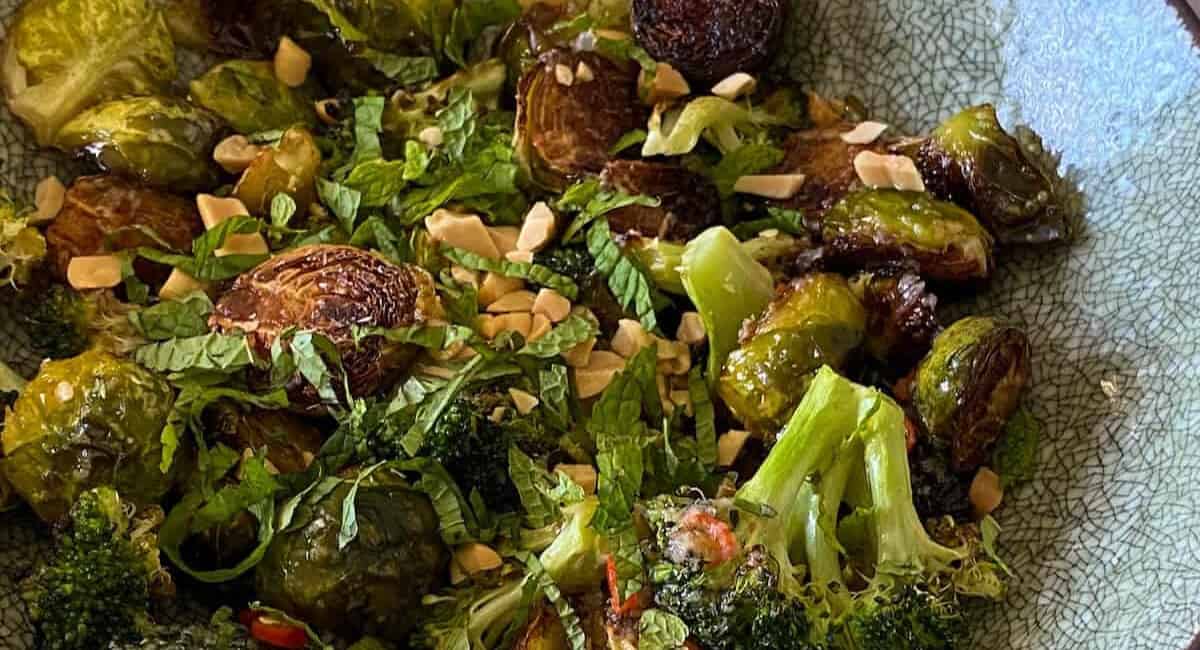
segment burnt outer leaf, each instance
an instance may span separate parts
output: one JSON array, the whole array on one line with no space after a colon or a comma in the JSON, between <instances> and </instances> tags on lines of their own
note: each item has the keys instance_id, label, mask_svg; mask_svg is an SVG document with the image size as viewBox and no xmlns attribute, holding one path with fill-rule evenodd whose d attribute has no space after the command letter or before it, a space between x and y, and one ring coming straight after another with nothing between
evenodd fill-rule
<instances>
[{"instance_id":1,"label":"burnt outer leaf","mask_svg":"<svg viewBox=\"0 0 1200 650\"><path fill-rule=\"evenodd\" d=\"M537 62L539 56L549 49L561 45L562 38L556 38L551 29L563 18L563 8L539 2L530 7L524 14L507 29L499 44L499 54L508 70L507 85L515 93L517 83Z\"/></svg>"},{"instance_id":2,"label":"burnt outer leaf","mask_svg":"<svg viewBox=\"0 0 1200 650\"><path fill-rule=\"evenodd\" d=\"M861 274L852 280L852 285L862 301L867 313L866 350L878 361L901 374L910 370L929 351L932 341L941 328L936 315L937 297L929 292L924 281L914 273L895 266Z\"/></svg>"},{"instance_id":3,"label":"burnt outer leaf","mask_svg":"<svg viewBox=\"0 0 1200 650\"><path fill-rule=\"evenodd\" d=\"M575 178L601 172L610 158L609 149L627 132L646 125L647 109L637 99L636 67L630 61L618 62L596 53L554 49L540 55L537 64L520 80L516 122L516 151L518 158L533 181L547 189L561 191ZM575 80L571 85L561 84L555 76L559 65L574 72L582 62L592 69L594 79L590 81Z\"/></svg>"},{"instance_id":4,"label":"burnt outer leaf","mask_svg":"<svg viewBox=\"0 0 1200 650\"><path fill-rule=\"evenodd\" d=\"M736 72L757 72L769 64L783 29L791 3L784 0L633 0L631 9L635 39L655 60L667 62L693 81L703 84L714 83Z\"/></svg>"},{"instance_id":5,"label":"burnt outer leaf","mask_svg":"<svg viewBox=\"0 0 1200 650\"><path fill-rule=\"evenodd\" d=\"M840 122L830 127L797 132L789 136L784 145L785 158L772 173L783 174L799 174L804 176L804 182L799 192L788 200L777 202L781 206L802 211L805 216L805 225L815 237L820 235L822 215L853 190L861 185L854 167L854 158L863 151L885 153L886 147L881 140L867 146L846 143L840 136L854 128L853 124Z\"/></svg>"},{"instance_id":6,"label":"burnt outer leaf","mask_svg":"<svg viewBox=\"0 0 1200 650\"><path fill-rule=\"evenodd\" d=\"M673 164L627 160L613 160L605 166L601 181L609 187L631 195L644 195L660 199L660 206L627 206L608 213L608 221L613 232L624 234L638 233L646 237L656 237L679 242L686 242L720 220L720 197L714 184L705 177Z\"/></svg>"},{"instance_id":7,"label":"burnt outer leaf","mask_svg":"<svg viewBox=\"0 0 1200 650\"><path fill-rule=\"evenodd\" d=\"M1007 422L1019 404L1020 395L1030 376L1030 348L1027 336L1019 329L986 317L968 317L955 323L936 338L931 351L918 367L912 399L922 426L936 440L949 444L952 469L960 472L973 470L986 461L992 446L1001 435Z\"/></svg>"},{"instance_id":8,"label":"burnt outer leaf","mask_svg":"<svg viewBox=\"0 0 1200 650\"><path fill-rule=\"evenodd\" d=\"M45 232L51 267L57 278L64 280L71 257L93 255L145 246L159 248L160 244L147 231L179 250L188 250L194 238L203 232L202 222L193 202L162 191L145 187L116 176L101 175L78 178L67 191L63 208ZM139 258L133 265L139 278L146 282L158 283L166 280L171 268Z\"/></svg>"},{"instance_id":9,"label":"burnt outer leaf","mask_svg":"<svg viewBox=\"0 0 1200 650\"><path fill-rule=\"evenodd\" d=\"M165 8L164 12L168 26L176 41L186 47L205 49L218 54L233 56L266 56L272 53L273 40L263 27L267 23L274 4L265 0L172 0Z\"/></svg>"},{"instance_id":10,"label":"burnt outer leaf","mask_svg":"<svg viewBox=\"0 0 1200 650\"><path fill-rule=\"evenodd\" d=\"M339 350L353 396L371 395L384 387L392 377L406 366L414 351L408 346L389 345L379 336L354 345L352 326L403 327L422 323L441 313L430 275L421 268L410 265L395 265L367 251L347 246L317 245L298 248L274 257L239 277L228 292L217 301L209 324L218 331L244 330L258 355L269 358L271 346L282 331L291 328L318 332L331 340ZM293 406L313 410L319 402L316 389L297 375L287 387Z\"/></svg>"}]
</instances>

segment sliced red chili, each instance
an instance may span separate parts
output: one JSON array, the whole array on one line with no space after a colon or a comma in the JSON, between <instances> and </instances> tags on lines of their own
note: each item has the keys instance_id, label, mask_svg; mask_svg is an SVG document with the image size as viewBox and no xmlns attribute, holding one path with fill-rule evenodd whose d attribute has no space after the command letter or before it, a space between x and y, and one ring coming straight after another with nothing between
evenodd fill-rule
<instances>
[{"instance_id":1,"label":"sliced red chili","mask_svg":"<svg viewBox=\"0 0 1200 650\"><path fill-rule=\"evenodd\" d=\"M676 530L698 533L708 541L701 550L705 560L710 566L717 566L738 556L740 552L740 545L732 529L728 523L716 516L704 510L697 508L693 508L683 515Z\"/></svg>"},{"instance_id":2,"label":"sliced red chili","mask_svg":"<svg viewBox=\"0 0 1200 650\"><path fill-rule=\"evenodd\" d=\"M635 613L641 609L638 592L622 602L620 595L619 577L615 560L612 555L608 555L606 565L606 573L607 583L610 595L610 607L616 616L625 616Z\"/></svg>"},{"instance_id":3,"label":"sliced red chili","mask_svg":"<svg viewBox=\"0 0 1200 650\"><path fill-rule=\"evenodd\" d=\"M307 646L308 640L305 630L299 626L282 621L260 613L251 612L253 617L248 627L252 638L271 646L291 650L301 650Z\"/></svg>"}]
</instances>

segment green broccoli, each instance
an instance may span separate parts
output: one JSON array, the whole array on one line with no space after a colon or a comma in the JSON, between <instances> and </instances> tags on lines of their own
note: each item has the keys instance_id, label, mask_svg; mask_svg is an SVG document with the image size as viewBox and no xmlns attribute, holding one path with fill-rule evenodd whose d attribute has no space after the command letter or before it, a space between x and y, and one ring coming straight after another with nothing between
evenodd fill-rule
<instances>
[{"instance_id":1,"label":"green broccoli","mask_svg":"<svg viewBox=\"0 0 1200 650\"><path fill-rule=\"evenodd\" d=\"M455 396L426 436L421 455L439 461L457 481L465 495L477 489L489 508L502 512L518 511L520 507L518 495L508 473L508 451L513 444L534 458L543 457L558 447L558 438L548 427L537 410L527 415L519 415L503 381L470 386Z\"/></svg>"},{"instance_id":2,"label":"green broccoli","mask_svg":"<svg viewBox=\"0 0 1200 650\"><path fill-rule=\"evenodd\" d=\"M147 612L152 594L168 588L169 576L160 565L154 524L162 518L161 510L132 519L116 491L106 486L82 493L70 511L68 527L60 539L54 554L22 587L35 624L40 647L50 650L87 650L106 647L112 642L140 641L150 624Z\"/></svg>"},{"instance_id":3,"label":"green broccoli","mask_svg":"<svg viewBox=\"0 0 1200 650\"><path fill-rule=\"evenodd\" d=\"M456 650L462 648L475 648L486 650L497 648L517 620L524 600L524 579L510 579L498 587L475 585L435 596L427 596L424 604L432 609L424 624L410 639L410 647L428 650Z\"/></svg>"}]
</instances>

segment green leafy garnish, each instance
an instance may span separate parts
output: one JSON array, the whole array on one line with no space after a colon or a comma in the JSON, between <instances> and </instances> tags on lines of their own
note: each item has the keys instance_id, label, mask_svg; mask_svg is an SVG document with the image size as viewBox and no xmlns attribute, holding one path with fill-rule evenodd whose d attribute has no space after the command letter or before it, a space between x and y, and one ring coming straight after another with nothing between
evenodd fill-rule
<instances>
[{"instance_id":1,"label":"green leafy garnish","mask_svg":"<svg viewBox=\"0 0 1200 650\"><path fill-rule=\"evenodd\" d=\"M655 292L652 278L630 257L625 255L613 239L607 220L598 220L590 227L587 237L587 248L595 261L597 269L607 280L609 287L621 306L634 312L646 330L655 330L658 325L655 309Z\"/></svg>"}]
</instances>

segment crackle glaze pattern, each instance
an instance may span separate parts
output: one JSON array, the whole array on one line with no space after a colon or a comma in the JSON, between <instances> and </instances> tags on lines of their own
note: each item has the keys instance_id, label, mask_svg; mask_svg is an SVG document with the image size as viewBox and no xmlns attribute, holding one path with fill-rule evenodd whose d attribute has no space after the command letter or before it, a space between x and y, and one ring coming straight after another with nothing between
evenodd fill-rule
<instances>
[{"instance_id":1,"label":"crackle glaze pattern","mask_svg":"<svg viewBox=\"0 0 1200 650\"><path fill-rule=\"evenodd\" d=\"M1173 11L1159 0L802 0L781 62L795 79L825 93L856 93L881 119L914 131L928 128L957 107L985 100L997 103L1007 124L1028 122L1076 169L1090 205L1086 224L1071 246L1027 251L1003 259L999 278L971 309L1012 318L1030 328L1036 352L1032 406L1046 428L1038 479L1009 496L1002 516L1004 552L1018 576L1006 605L978 612L977 635L982 648L1182 649L1200 627L1200 279L1200 211L1200 59ZM0 648L27 648L31 642L15 585L46 540L25 515L6 514L0 526ZM62 161L32 148L21 126L0 109L0 182L21 193ZM19 341L0 316L0 353L19 356ZM0 19L8 19L18 0L0 0Z\"/></svg>"}]
</instances>

